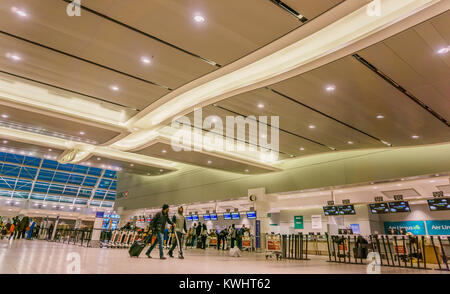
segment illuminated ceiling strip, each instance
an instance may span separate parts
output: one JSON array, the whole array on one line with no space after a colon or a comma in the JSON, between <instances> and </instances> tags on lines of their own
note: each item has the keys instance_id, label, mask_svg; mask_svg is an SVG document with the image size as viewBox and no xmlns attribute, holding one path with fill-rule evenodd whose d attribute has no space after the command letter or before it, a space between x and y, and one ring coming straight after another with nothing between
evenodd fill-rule
<instances>
[{"instance_id":1,"label":"illuminated ceiling strip","mask_svg":"<svg viewBox=\"0 0 450 294\"><path fill-rule=\"evenodd\" d=\"M0 81L0 100L2 100L52 111L54 112L81 118L91 121L96 121L102 123L124 128L125 122L128 118L125 111L116 106L96 102L74 96L69 94L65 95L59 95L55 93L51 93L48 89L32 85L30 83L20 82L2 75Z\"/></svg>"},{"instance_id":2,"label":"illuminated ceiling strip","mask_svg":"<svg viewBox=\"0 0 450 294\"><path fill-rule=\"evenodd\" d=\"M155 129L175 116L186 112L197 106L207 103L214 103L213 99L244 87L270 79L321 58L376 33L384 28L433 4L440 2L442 0L380 0L382 16L368 16L368 9L370 3L362 7L313 34L251 64L189 90L169 100L136 121L128 122L131 126L146 129ZM132 137L133 142L129 141L127 137L121 140L117 144L137 147L146 143L147 137L143 135L136 135ZM167 99L172 96L168 93ZM160 101L165 101L163 96Z\"/></svg>"}]
</instances>

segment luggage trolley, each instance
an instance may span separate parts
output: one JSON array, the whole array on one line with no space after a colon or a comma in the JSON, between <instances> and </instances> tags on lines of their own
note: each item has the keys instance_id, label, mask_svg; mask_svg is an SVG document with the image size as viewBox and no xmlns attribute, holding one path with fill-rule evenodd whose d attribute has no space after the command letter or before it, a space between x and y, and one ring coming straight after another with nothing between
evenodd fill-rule
<instances>
[{"instance_id":1,"label":"luggage trolley","mask_svg":"<svg viewBox=\"0 0 450 294\"><path fill-rule=\"evenodd\" d=\"M282 259L281 244L281 235L277 234L266 234L265 237L265 255L266 259L275 257L278 261Z\"/></svg>"}]
</instances>

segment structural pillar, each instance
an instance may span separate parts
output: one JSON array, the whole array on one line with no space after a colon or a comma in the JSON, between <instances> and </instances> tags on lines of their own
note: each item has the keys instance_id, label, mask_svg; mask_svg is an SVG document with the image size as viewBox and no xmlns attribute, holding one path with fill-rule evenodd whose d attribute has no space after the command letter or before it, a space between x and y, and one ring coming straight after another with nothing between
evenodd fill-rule
<instances>
[{"instance_id":1,"label":"structural pillar","mask_svg":"<svg viewBox=\"0 0 450 294\"><path fill-rule=\"evenodd\" d=\"M270 221L268 215L270 211L270 203L267 197L265 192L265 188L257 188L253 189L249 189L248 192L249 199L254 203L254 207L257 215L256 224L255 228L254 228L253 232L256 238L256 242L255 246L257 251L260 252L265 249L265 234L270 231Z\"/></svg>"}]
</instances>

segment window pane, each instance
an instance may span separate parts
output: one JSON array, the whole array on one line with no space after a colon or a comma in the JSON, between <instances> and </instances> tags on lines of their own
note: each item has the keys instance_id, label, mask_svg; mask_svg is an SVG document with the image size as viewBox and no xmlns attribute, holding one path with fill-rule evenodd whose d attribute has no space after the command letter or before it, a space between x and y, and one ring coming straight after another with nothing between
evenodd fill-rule
<instances>
[{"instance_id":1,"label":"window pane","mask_svg":"<svg viewBox=\"0 0 450 294\"><path fill-rule=\"evenodd\" d=\"M34 179L35 179L36 174L37 172L37 168L27 167L22 167L19 177L21 178Z\"/></svg>"},{"instance_id":2,"label":"window pane","mask_svg":"<svg viewBox=\"0 0 450 294\"><path fill-rule=\"evenodd\" d=\"M48 183L44 183L36 182L34 187L33 192L40 193L48 194L47 193L49 188L49 184Z\"/></svg>"},{"instance_id":3,"label":"window pane","mask_svg":"<svg viewBox=\"0 0 450 294\"><path fill-rule=\"evenodd\" d=\"M70 184L82 185L80 184L83 182L84 178L84 176L77 175L71 174L69 179L68 182Z\"/></svg>"},{"instance_id":4,"label":"window pane","mask_svg":"<svg viewBox=\"0 0 450 294\"><path fill-rule=\"evenodd\" d=\"M50 187L49 192L47 193L51 194L55 194L59 195L63 193L64 187L65 186L61 185L51 184Z\"/></svg>"},{"instance_id":5,"label":"window pane","mask_svg":"<svg viewBox=\"0 0 450 294\"><path fill-rule=\"evenodd\" d=\"M8 162L13 163L22 164L23 160L24 160L24 156L20 155L13 154L7 153L5 161Z\"/></svg>"},{"instance_id":6,"label":"window pane","mask_svg":"<svg viewBox=\"0 0 450 294\"><path fill-rule=\"evenodd\" d=\"M83 186L94 187L96 184L98 180L98 178L92 177L87 176L84 181L83 184Z\"/></svg>"},{"instance_id":7,"label":"window pane","mask_svg":"<svg viewBox=\"0 0 450 294\"><path fill-rule=\"evenodd\" d=\"M51 181L55 173L55 172L41 169L38 176L38 180L45 181Z\"/></svg>"},{"instance_id":8,"label":"window pane","mask_svg":"<svg viewBox=\"0 0 450 294\"><path fill-rule=\"evenodd\" d=\"M40 158L30 157L26 156L23 164L26 165L38 167L40 164L41 160Z\"/></svg>"},{"instance_id":9,"label":"window pane","mask_svg":"<svg viewBox=\"0 0 450 294\"><path fill-rule=\"evenodd\" d=\"M57 168L58 170L67 171L72 171L73 167L73 164L59 164L58 168Z\"/></svg>"},{"instance_id":10,"label":"window pane","mask_svg":"<svg viewBox=\"0 0 450 294\"><path fill-rule=\"evenodd\" d=\"M88 174L90 175L94 175L99 176L101 175L102 170L98 168L90 167L92 168L89 168Z\"/></svg>"},{"instance_id":11,"label":"window pane","mask_svg":"<svg viewBox=\"0 0 450 294\"><path fill-rule=\"evenodd\" d=\"M86 166L78 165L74 165L73 169L72 171L77 173L86 174L88 170L88 167Z\"/></svg>"},{"instance_id":12,"label":"window pane","mask_svg":"<svg viewBox=\"0 0 450 294\"><path fill-rule=\"evenodd\" d=\"M99 188L105 189L109 189L110 186L112 182L112 180L107 179L103 179L100 181Z\"/></svg>"},{"instance_id":13,"label":"window pane","mask_svg":"<svg viewBox=\"0 0 450 294\"><path fill-rule=\"evenodd\" d=\"M71 174L59 172L55 172L55 175L53 179L54 182L63 183L67 183L68 179L70 175Z\"/></svg>"},{"instance_id":14,"label":"window pane","mask_svg":"<svg viewBox=\"0 0 450 294\"><path fill-rule=\"evenodd\" d=\"M44 161L42 165L43 168L56 169L58 165L58 162L56 161L45 159L44 160Z\"/></svg>"},{"instance_id":15,"label":"window pane","mask_svg":"<svg viewBox=\"0 0 450 294\"><path fill-rule=\"evenodd\" d=\"M78 192L78 189L80 188L71 186L66 186L65 191L64 189L63 195L76 196Z\"/></svg>"}]
</instances>

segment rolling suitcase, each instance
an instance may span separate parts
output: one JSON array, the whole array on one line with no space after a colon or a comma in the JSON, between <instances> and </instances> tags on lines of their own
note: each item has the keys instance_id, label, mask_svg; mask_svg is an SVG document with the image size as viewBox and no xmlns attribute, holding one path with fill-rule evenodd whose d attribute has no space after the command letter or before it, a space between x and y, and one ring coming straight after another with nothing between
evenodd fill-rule
<instances>
[{"instance_id":1,"label":"rolling suitcase","mask_svg":"<svg viewBox=\"0 0 450 294\"><path fill-rule=\"evenodd\" d=\"M140 253L141 253L145 246L145 243L141 241L135 241L132 245L129 250L130 257L139 257Z\"/></svg>"}]
</instances>

